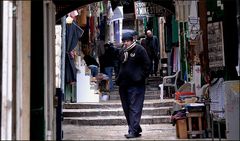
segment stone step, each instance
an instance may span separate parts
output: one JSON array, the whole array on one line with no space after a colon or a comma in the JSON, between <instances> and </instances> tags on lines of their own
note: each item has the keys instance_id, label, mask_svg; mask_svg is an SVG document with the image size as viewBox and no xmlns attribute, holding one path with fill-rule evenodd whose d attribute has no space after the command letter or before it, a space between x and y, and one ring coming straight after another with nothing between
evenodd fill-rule
<instances>
[{"instance_id":1,"label":"stone step","mask_svg":"<svg viewBox=\"0 0 240 141\"><path fill-rule=\"evenodd\" d=\"M160 90L154 90L150 91L146 91L145 93L145 97L147 95L152 95L156 94L159 95L160 94ZM113 91L109 93L111 94L109 95L119 95L119 91Z\"/></svg>"},{"instance_id":2,"label":"stone step","mask_svg":"<svg viewBox=\"0 0 240 141\"><path fill-rule=\"evenodd\" d=\"M64 124L82 125L126 125L127 123L125 117L126 116L96 116L94 117L64 117L63 125ZM142 116L141 120L141 124L152 124L171 123L171 116L154 116L144 115L146 116Z\"/></svg>"},{"instance_id":3,"label":"stone step","mask_svg":"<svg viewBox=\"0 0 240 141\"><path fill-rule=\"evenodd\" d=\"M158 93L152 92L150 93L146 93L145 96L145 100L149 100L160 99L160 94ZM110 98L108 99L113 100L120 100L120 95L118 94L110 94Z\"/></svg>"},{"instance_id":4,"label":"stone step","mask_svg":"<svg viewBox=\"0 0 240 141\"><path fill-rule=\"evenodd\" d=\"M158 91L159 90L159 86L158 85L160 84L156 84L156 86L151 86L153 85L149 86L151 85L146 85L146 92L149 91ZM118 91L119 90L119 86L114 85L113 90L114 91Z\"/></svg>"},{"instance_id":5,"label":"stone step","mask_svg":"<svg viewBox=\"0 0 240 141\"><path fill-rule=\"evenodd\" d=\"M121 108L112 108L102 109L96 108L98 109L63 109L63 116L66 117L82 117L99 116L120 116L124 115L123 109ZM142 115L150 115L154 116L165 115L170 115L172 107L161 107L155 108L149 107L145 107L144 106Z\"/></svg>"},{"instance_id":6,"label":"stone step","mask_svg":"<svg viewBox=\"0 0 240 141\"><path fill-rule=\"evenodd\" d=\"M95 102L89 103L91 102L81 103L66 103L63 105L63 109L92 109L99 108L103 109L114 108L120 108L122 107L121 102L120 100L111 100L107 101ZM144 107L156 107L173 106L174 99L164 99L160 101L159 99L156 99L152 100L145 100L144 103Z\"/></svg>"}]
</instances>

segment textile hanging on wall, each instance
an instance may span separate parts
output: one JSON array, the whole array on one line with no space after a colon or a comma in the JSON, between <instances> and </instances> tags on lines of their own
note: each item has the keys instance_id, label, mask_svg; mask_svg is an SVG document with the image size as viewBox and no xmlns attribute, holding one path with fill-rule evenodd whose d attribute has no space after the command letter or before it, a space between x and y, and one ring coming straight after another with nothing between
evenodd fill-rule
<instances>
[{"instance_id":1,"label":"textile hanging on wall","mask_svg":"<svg viewBox=\"0 0 240 141\"><path fill-rule=\"evenodd\" d=\"M181 51L180 53L181 57L180 55L181 60L180 58L181 62L180 60L181 64L181 78L186 81L188 81L188 71L187 56L187 46L186 41L187 43L186 34L187 29L186 26L186 22L180 22L179 24L180 40L180 49Z\"/></svg>"},{"instance_id":2,"label":"textile hanging on wall","mask_svg":"<svg viewBox=\"0 0 240 141\"><path fill-rule=\"evenodd\" d=\"M121 43L120 35L119 30L119 21L115 21L114 24L114 30L115 36L114 34L115 38L115 43L119 44L120 43Z\"/></svg>"},{"instance_id":3,"label":"textile hanging on wall","mask_svg":"<svg viewBox=\"0 0 240 141\"><path fill-rule=\"evenodd\" d=\"M92 15L89 19L90 27L90 41L93 42L94 42L94 39L95 35L94 37L95 33L95 29L94 18Z\"/></svg>"},{"instance_id":4,"label":"textile hanging on wall","mask_svg":"<svg viewBox=\"0 0 240 141\"><path fill-rule=\"evenodd\" d=\"M123 18L123 6L118 6L114 9L113 14L111 18L111 22L121 20L123 20L124 16Z\"/></svg>"},{"instance_id":5,"label":"textile hanging on wall","mask_svg":"<svg viewBox=\"0 0 240 141\"><path fill-rule=\"evenodd\" d=\"M84 7L79 10L80 12L79 11L80 15L76 18L78 19L76 19L79 26L84 27L86 26L87 22L87 7L86 6Z\"/></svg>"},{"instance_id":6,"label":"textile hanging on wall","mask_svg":"<svg viewBox=\"0 0 240 141\"><path fill-rule=\"evenodd\" d=\"M105 31L106 19L105 21L106 17L107 16L102 16L102 15L101 13L99 21L99 25L98 28L100 33L99 34L98 39L104 41L105 39Z\"/></svg>"},{"instance_id":7,"label":"textile hanging on wall","mask_svg":"<svg viewBox=\"0 0 240 141\"><path fill-rule=\"evenodd\" d=\"M165 29L166 33L166 47L165 51L167 52L171 52L172 50L172 25L171 24L172 16L167 16L166 18L166 22L165 26L166 30Z\"/></svg>"},{"instance_id":8,"label":"textile hanging on wall","mask_svg":"<svg viewBox=\"0 0 240 141\"><path fill-rule=\"evenodd\" d=\"M171 19L172 27L172 42L173 44L178 45L177 43L180 41L177 39L179 39L178 28L178 23L176 19L174 18L176 18L173 14L172 16L172 21Z\"/></svg>"},{"instance_id":9,"label":"textile hanging on wall","mask_svg":"<svg viewBox=\"0 0 240 141\"><path fill-rule=\"evenodd\" d=\"M153 17L153 35L157 36L158 37L159 37L158 26L158 18L157 17Z\"/></svg>"},{"instance_id":10,"label":"textile hanging on wall","mask_svg":"<svg viewBox=\"0 0 240 141\"><path fill-rule=\"evenodd\" d=\"M74 61L74 58L72 52L73 50L76 46L80 38L82 37L83 31L75 22L74 20L72 24L67 24L66 29L66 52L65 73L65 82L68 83L76 82L76 69Z\"/></svg>"},{"instance_id":11,"label":"textile hanging on wall","mask_svg":"<svg viewBox=\"0 0 240 141\"><path fill-rule=\"evenodd\" d=\"M190 14L191 1L187 0L175 0L175 10L176 20L180 22L187 22L188 20L189 12Z\"/></svg>"},{"instance_id":12,"label":"textile hanging on wall","mask_svg":"<svg viewBox=\"0 0 240 141\"><path fill-rule=\"evenodd\" d=\"M89 23L90 25L89 20L91 18L87 17L86 16L87 22L84 28L84 33L81 39L82 44L88 44L89 42L89 30L90 26Z\"/></svg>"},{"instance_id":13,"label":"textile hanging on wall","mask_svg":"<svg viewBox=\"0 0 240 141\"><path fill-rule=\"evenodd\" d=\"M173 72L178 72L176 71L180 70L180 54L179 49L181 48L177 47L173 47Z\"/></svg>"},{"instance_id":14,"label":"textile hanging on wall","mask_svg":"<svg viewBox=\"0 0 240 141\"><path fill-rule=\"evenodd\" d=\"M165 37L164 33L165 31L164 27L165 25L165 21L164 17L159 17L159 26L160 24L159 29L159 40L160 48L160 52L161 56L160 54L161 59L166 58L167 58L167 55L165 51Z\"/></svg>"},{"instance_id":15,"label":"textile hanging on wall","mask_svg":"<svg viewBox=\"0 0 240 141\"><path fill-rule=\"evenodd\" d=\"M90 31L91 35L90 33L91 40L92 42L96 41L94 40L97 39L98 29L97 30L98 26L98 18L100 15L100 2L97 2L90 4L91 15L90 16Z\"/></svg>"}]
</instances>

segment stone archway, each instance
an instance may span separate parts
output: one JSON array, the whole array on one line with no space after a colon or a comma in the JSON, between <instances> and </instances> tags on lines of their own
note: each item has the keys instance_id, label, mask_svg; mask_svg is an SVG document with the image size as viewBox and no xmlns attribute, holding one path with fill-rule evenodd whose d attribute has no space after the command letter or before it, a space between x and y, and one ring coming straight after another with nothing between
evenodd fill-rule
<instances>
[{"instance_id":1,"label":"stone archway","mask_svg":"<svg viewBox=\"0 0 240 141\"><path fill-rule=\"evenodd\" d=\"M53 0L56 6L56 21L61 20L59 19L68 13L82 6L93 3L98 2L103 0L78 0L80 1L73 0L69 0L65 1L61 0ZM173 0L149 0L140 0L143 2L152 2L154 3L162 6L174 13L175 13L175 10ZM113 8L113 9L119 4L119 0L111 0L111 1ZM128 0L129 2L130 3L134 1L139 1L137 0ZM125 6L127 6L126 4Z\"/></svg>"}]
</instances>

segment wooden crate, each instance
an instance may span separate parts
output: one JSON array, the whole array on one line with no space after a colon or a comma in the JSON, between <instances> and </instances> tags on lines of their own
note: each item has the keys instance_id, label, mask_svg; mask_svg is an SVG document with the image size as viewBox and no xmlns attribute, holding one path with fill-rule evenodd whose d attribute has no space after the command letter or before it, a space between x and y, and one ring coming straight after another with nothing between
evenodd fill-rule
<instances>
[{"instance_id":1,"label":"wooden crate","mask_svg":"<svg viewBox=\"0 0 240 141\"><path fill-rule=\"evenodd\" d=\"M177 120L176 125L176 134L178 138L183 139L187 139L188 138L187 129L187 123L186 119L179 119L181 120Z\"/></svg>"}]
</instances>

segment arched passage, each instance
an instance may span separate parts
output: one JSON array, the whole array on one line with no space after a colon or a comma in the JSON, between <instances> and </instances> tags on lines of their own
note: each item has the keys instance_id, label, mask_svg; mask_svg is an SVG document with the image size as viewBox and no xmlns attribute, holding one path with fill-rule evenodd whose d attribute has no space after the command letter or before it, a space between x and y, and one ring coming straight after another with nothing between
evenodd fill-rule
<instances>
[{"instance_id":1,"label":"arched passage","mask_svg":"<svg viewBox=\"0 0 240 141\"><path fill-rule=\"evenodd\" d=\"M61 0L53 0L56 6L56 21L59 21L61 17L62 17L72 11L82 6L93 3L98 2L103 0L83 0L79 1L73 0L69 0L65 1ZM162 6L174 13L175 10L174 9L173 0L149 0L140 0L143 2L152 2L154 3ZM113 9L119 4L120 4L120 1L118 0L111 0L112 5ZM128 0L129 2L129 4L128 5L124 5L124 7L130 7L131 10L131 6L133 6L133 1L139 1L137 0ZM134 7L132 7L133 10ZM130 9L129 8L125 8L128 9Z\"/></svg>"}]
</instances>

